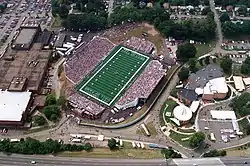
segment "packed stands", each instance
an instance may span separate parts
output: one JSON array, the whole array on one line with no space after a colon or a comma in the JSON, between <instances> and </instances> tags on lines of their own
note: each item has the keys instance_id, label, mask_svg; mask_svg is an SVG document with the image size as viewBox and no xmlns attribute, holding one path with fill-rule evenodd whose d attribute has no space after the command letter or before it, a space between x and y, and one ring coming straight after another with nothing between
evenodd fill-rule
<instances>
[{"instance_id":1,"label":"packed stands","mask_svg":"<svg viewBox=\"0 0 250 166\"><path fill-rule=\"evenodd\" d=\"M77 111L78 114L81 114L81 116L84 116L84 114L88 116L92 116L93 117L97 116L103 112L105 108L100 105L99 105L92 101L80 94L76 92L77 93L73 93L70 97L69 95L68 100L70 104L70 105L74 107L75 111Z\"/></svg>"},{"instance_id":2,"label":"packed stands","mask_svg":"<svg viewBox=\"0 0 250 166\"><path fill-rule=\"evenodd\" d=\"M125 42L124 41L124 45L135 50L140 51L147 54L151 54L154 49L154 44L152 42L145 40L142 39L137 37L131 37L130 39Z\"/></svg>"},{"instance_id":3,"label":"packed stands","mask_svg":"<svg viewBox=\"0 0 250 166\"><path fill-rule=\"evenodd\" d=\"M65 71L68 78L70 80L74 83L75 83L79 82L82 78L86 77L104 58L111 51L115 45L110 41L108 39L96 36L86 45L83 45L82 47L75 51L75 54L71 59L67 60L64 66Z\"/></svg>"},{"instance_id":4,"label":"packed stands","mask_svg":"<svg viewBox=\"0 0 250 166\"><path fill-rule=\"evenodd\" d=\"M123 107L123 105L127 105L128 103L133 102L139 98L147 99L159 82L165 74L166 72L166 70L165 70L160 62L156 60L152 60L145 69L142 73L138 78L130 87L120 99L116 104L117 104L119 108Z\"/></svg>"}]
</instances>

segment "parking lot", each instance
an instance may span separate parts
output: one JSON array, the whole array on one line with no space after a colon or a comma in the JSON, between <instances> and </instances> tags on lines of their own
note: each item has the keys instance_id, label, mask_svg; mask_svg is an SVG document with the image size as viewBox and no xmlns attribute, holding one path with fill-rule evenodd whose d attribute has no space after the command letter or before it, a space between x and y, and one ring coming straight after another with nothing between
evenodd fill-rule
<instances>
[{"instance_id":1,"label":"parking lot","mask_svg":"<svg viewBox=\"0 0 250 166\"><path fill-rule=\"evenodd\" d=\"M236 134L232 122L232 120L228 120L212 119L212 116L210 112L212 110L221 111L219 110L223 111L227 110L230 111L233 109L227 105L230 103L227 103L227 102L222 104L214 106L208 106L204 108L200 111L199 118L198 122L200 130L204 132L208 137L211 141L211 134L212 132L216 140L212 140L211 144L230 144L231 141L236 141L241 138Z\"/></svg>"},{"instance_id":2,"label":"parking lot","mask_svg":"<svg viewBox=\"0 0 250 166\"><path fill-rule=\"evenodd\" d=\"M221 46L223 49L228 50L250 50L250 41L248 40L240 41L226 40L228 41L224 41Z\"/></svg>"},{"instance_id":3,"label":"parking lot","mask_svg":"<svg viewBox=\"0 0 250 166\"><path fill-rule=\"evenodd\" d=\"M250 56L250 54L228 54L227 56L232 59L232 61L237 63L242 64L248 56L249 58Z\"/></svg>"},{"instance_id":4,"label":"parking lot","mask_svg":"<svg viewBox=\"0 0 250 166\"><path fill-rule=\"evenodd\" d=\"M7 45L10 43L13 38L16 31L20 26L20 25L24 23L31 24L41 24L43 30L43 28L45 28L51 24L52 19L49 15L48 13L50 12L51 8L51 0L12 0L8 1L8 6L4 13L0 15L0 53L2 53Z\"/></svg>"}]
</instances>

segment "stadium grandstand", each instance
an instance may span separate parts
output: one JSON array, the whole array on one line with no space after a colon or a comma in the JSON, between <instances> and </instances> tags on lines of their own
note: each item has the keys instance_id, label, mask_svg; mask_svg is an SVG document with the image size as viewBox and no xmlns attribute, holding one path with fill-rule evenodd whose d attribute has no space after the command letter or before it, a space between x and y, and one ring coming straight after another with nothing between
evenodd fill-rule
<instances>
[{"instance_id":1,"label":"stadium grandstand","mask_svg":"<svg viewBox=\"0 0 250 166\"><path fill-rule=\"evenodd\" d=\"M124 43L126 44L116 46L112 42L105 38L95 36L91 41L83 45L75 51L73 56L64 63L64 67L67 79L69 79L75 86L74 92L67 98L72 108L72 111L79 116L91 119L99 119L105 110L111 110L118 112L121 110L136 108L141 102L141 98L144 104L154 90L165 74L166 70L160 62L156 60L152 60L147 54L153 53L154 45L150 42L145 41L139 38L132 38Z\"/></svg>"}]
</instances>

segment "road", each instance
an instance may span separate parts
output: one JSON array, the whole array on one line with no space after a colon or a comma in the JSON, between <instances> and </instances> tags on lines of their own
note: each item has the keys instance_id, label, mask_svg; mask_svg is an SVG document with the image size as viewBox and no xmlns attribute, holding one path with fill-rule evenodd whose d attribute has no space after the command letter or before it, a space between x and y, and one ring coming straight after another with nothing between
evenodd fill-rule
<instances>
[{"instance_id":1,"label":"road","mask_svg":"<svg viewBox=\"0 0 250 166\"><path fill-rule=\"evenodd\" d=\"M112 14L114 5L114 0L109 0L108 9L108 16L110 16Z\"/></svg>"},{"instance_id":2,"label":"road","mask_svg":"<svg viewBox=\"0 0 250 166\"><path fill-rule=\"evenodd\" d=\"M216 46L213 51L215 53L221 53L221 45L223 41L223 36L221 27L221 23L219 17L219 16L215 9L215 5L214 0L209 0L210 8L211 10L214 14L214 20L216 24L216 25L217 41Z\"/></svg>"},{"instance_id":3,"label":"road","mask_svg":"<svg viewBox=\"0 0 250 166\"><path fill-rule=\"evenodd\" d=\"M36 161L36 165L39 166L56 166L54 165L61 166L101 166L99 165L106 166L165 166L167 162L163 159L142 160L142 159L135 160L123 159L100 159L80 158L75 158L57 157L49 156L23 155L19 155L13 154L15 155L7 156L1 153L0 158L0 165L3 166L11 165L12 166L22 166L31 165L31 161Z\"/></svg>"}]
</instances>

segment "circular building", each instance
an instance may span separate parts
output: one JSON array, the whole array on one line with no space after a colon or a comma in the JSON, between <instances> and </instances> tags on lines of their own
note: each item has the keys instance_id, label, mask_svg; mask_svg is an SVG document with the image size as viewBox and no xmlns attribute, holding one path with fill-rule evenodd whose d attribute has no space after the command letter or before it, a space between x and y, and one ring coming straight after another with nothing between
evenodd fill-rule
<instances>
[{"instance_id":1,"label":"circular building","mask_svg":"<svg viewBox=\"0 0 250 166\"><path fill-rule=\"evenodd\" d=\"M189 108L184 105L180 105L178 106L177 106L174 108L173 113L174 117L182 123L184 122L184 123L188 121L192 118L192 112Z\"/></svg>"}]
</instances>

